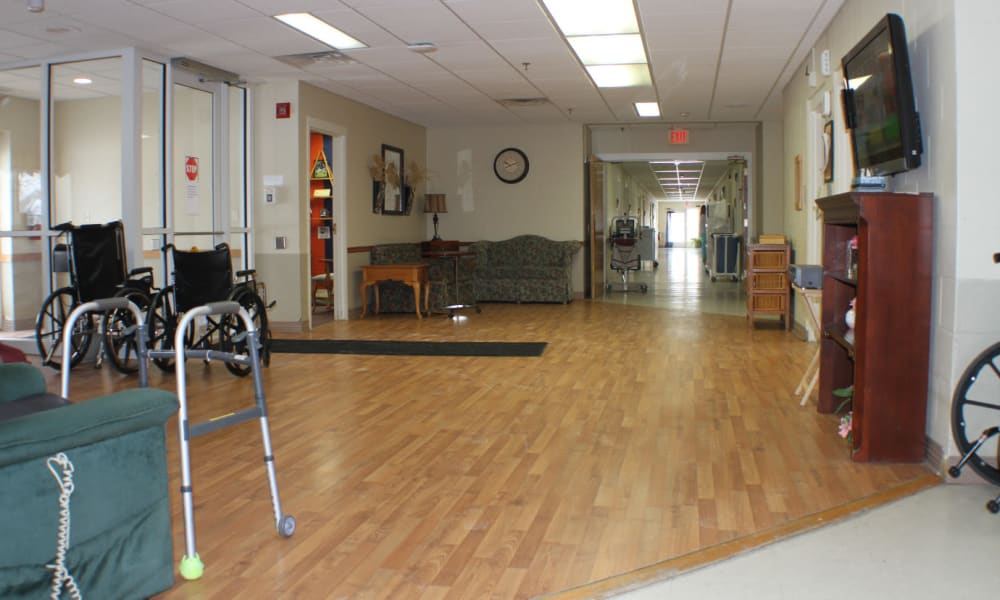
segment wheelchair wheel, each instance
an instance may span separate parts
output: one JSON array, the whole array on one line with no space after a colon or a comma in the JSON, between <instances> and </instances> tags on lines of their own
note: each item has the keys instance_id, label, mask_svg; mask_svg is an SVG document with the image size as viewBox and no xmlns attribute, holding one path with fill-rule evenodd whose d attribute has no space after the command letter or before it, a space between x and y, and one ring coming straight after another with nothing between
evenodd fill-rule
<instances>
[{"instance_id":1,"label":"wheelchair wheel","mask_svg":"<svg viewBox=\"0 0 1000 600\"><path fill-rule=\"evenodd\" d=\"M74 288L66 287L52 292L45 300L36 318L35 330L36 344L42 359L42 363L58 370L62 367L63 354L64 328L69 316L76 305ZM77 320L74 329L69 338L71 344L70 367L77 365L84 358L90 345L93 331L92 315L86 314Z\"/></svg>"},{"instance_id":2,"label":"wheelchair wheel","mask_svg":"<svg viewBox=\"0 0 1000 600\"><path fill-rule=\"evenodd\" d=\"M968 453L983 431L1000 423L1000 342L984 351L972 361L960 379L955 391L952 404L952 433L961 455ZM976 453L970 456L967 463L981 476L995 485L1000 485L1000 470L997 465L988 463ZM998 445L994 444L992 448L996 450Z\"/></svg>"},{"instance_id":3,"label":"wheelchair wheel","mask_svg":"<svg viewBox=\"0 0 1000 600\"><path fill-rule=\"evenodd\" d=\"M129 309L116 309L107 312L104 317L104 343L106 355L115 369L124 374L130 374L138 371L138 348L135 340L136 326L136 318ZM146 311L151 303L148 295L139 289L125 289L117 293L116 297L125 297L137 305L140 310Z\"/></svg>"},{"instance_id":4,"label":"wheelchair wheel","mask_svg":"<svg viewBox=\"0 0 1000 600\"><path fill-rule=\"evenodd\" d=\"M267 321L266 308L260 297L249 288L243 287L235 290L230 299L236 301L248 312L261 343L259 354L261 365L265 366L269 365L269 353L270 339ZM222 343L225 351L237 354L249 354L247 347L245 335L246 328L244 323L238 315L227 315L221 329ZM227 369L236 376L247 376L252 370L250 366L237 363L226 363Z\"/></svg>"},{"instance_id":5,"label":"wheelchair wheel","mask_svg":"<svg viewBox=\"0 0 1000 600\"><path fill-rule=\"evenodd\" d=\"M174 338L177 322L177 315L173 307L171 292L172 288L168 287L160 290L149 304L146 315L147 330L149 335L148 346L149 350L166 351L173 350ZM173 372L175 363L174 358L170 357L165 358L157 357L152 360L157 367L166 372Z\"/></svg>"}]
</instances>

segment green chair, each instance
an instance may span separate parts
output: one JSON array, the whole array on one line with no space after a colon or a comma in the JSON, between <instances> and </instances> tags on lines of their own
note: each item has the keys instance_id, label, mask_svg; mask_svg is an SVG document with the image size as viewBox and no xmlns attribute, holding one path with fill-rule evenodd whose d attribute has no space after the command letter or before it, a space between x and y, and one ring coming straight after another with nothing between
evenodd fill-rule
<instances>
[{"instance_id":1,"label":"green chair","mask_svg":"<svg viewBox=\"0 0 1000 600\"><path fill-rule=\"evenodd\" d=\"M147 598L170 587L174 581L164 422L178 410L176 395L158 389L140 388L64 405L46 395L43 374L27 363L0 364L0 403L18 402L33 396L41 400L37 411L0 420L0 556L0 598L48 598L55 571L45 565L55 564L60 550L60 520L69 517L69 536L64 565L84 598ZM65 470L55 461L62 453L72 465L72 489L65 514L60 504L62 488L56 477L65 478ZM72 597L64 588L63 597Z\"/></svg>"}]
</instances>

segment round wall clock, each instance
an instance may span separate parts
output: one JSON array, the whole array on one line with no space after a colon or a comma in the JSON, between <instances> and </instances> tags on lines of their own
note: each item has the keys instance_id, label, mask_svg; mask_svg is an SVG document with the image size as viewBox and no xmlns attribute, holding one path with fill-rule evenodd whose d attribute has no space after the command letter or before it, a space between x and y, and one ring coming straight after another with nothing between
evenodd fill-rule
<instances>
[{"instance_id":1,"label":"round wall clock","mask_svg":"<svg viewBox=\"0 0 1000 600\"><path fill-rule=\"evenodd\" d=\"M528 173L529 167L529 162L524 152L517 148L512 147L501 150L496 156L494 162L494 171L496 175L501 181L511 184L516 183L524 179Z\"/></svg>"}]
</instances>

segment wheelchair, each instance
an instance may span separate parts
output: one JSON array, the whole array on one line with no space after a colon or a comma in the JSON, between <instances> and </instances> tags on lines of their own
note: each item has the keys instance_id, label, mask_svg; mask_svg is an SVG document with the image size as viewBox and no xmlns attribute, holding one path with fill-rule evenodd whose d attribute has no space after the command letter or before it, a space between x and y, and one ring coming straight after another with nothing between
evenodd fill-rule
<instances>
[{"instance_id":1,"label":"wheelchair","mask_svg":"<svg viewBox=\"0 0 1000 600\"><path fill-rule=\"evenodd\" d=\"M629 271L640 271L642 263L642 258L639 252L637 230L637 220L632 217L616 217L613 222L611 230L610 243L611 249L610 268L620 274L622 283L620 287L615 287L610 281L606 286L606 292L630 292L628 277ZM642 293L646 293L648 289L647 283L640 282L638 288Z\"/></svg>"},{"instance_id":2,"label":"wheelchair","mask_svg":"<svg viewBox=\"0 0 1000 600\"><path fill-rule=\"evenodd\" d=\"M115 221L110 223L75 226L71 223L56 225L53 229L60 231L52 255L52 272L68 273L69 285L55 290L44 301L35 321L35 339L43 364L60 370L63 355L62 344L67 341L71 345L70 367L76 366L86 355L95 336L101 338L96 367L100 367L106 357L118 372L129 374L138 370L134 315L128 310L114 309L101 314L93 313L78 319L70 332L64 331L67 319L75 307L88 302L109 297L126 297L144 310L149 304L153 288L153 269L147 266L127 271L123 222Z\"/></svg>"},{"instance_id":3,"label":"wheelchair","mask_svg":"<svg viewBox=\"0 0 1000 600\"><path fill-rule=\"evenodd\" d=\"M234 301L247 310L259 335L261 364L269 365L271 337L266 313L267 307L259 294L262 285L257 282L254 268L233 273L230 249L227 243L220 243L211 251L182 251L170 243L162 249L171 256L173 283L158 290L147 309L146 321L150 337L148 347L154 351L174 351L174 339L182 314L203 305L221 301ZM200 328L190 327L185 332L185 349L214 350L240 355L248 354L245 325L235 314L208 315ZM236 376L245 376L251 373L250 365L235 361L225 363L227 369ZM152 359L156 366L167 373L174 370L175 358L159 356Z\"/></svg>"},{"instance_id":4,"label":"wheelchair","mask_svg":"<svg viewBox=\"0 0 1000 600\"><path fill-rule=\"evenodd\" d=\"M963 373L954 392L951 409L952 435L962 456L959 462L947 470L953 478L959 477L963 468L968 465L984 479L995 485L1000 485L1000 445L996 444L989 447L994 451L988 455L992 460L985 459L979 455L980 450L985 450L986 442L1000 434L1000 341L981 352L969 365ZM993 514L1000 512L1000 495L986 503L986 508ZM993 255L993 263L1000 263L1000 252Z\"/></svg>"}]
</instances>

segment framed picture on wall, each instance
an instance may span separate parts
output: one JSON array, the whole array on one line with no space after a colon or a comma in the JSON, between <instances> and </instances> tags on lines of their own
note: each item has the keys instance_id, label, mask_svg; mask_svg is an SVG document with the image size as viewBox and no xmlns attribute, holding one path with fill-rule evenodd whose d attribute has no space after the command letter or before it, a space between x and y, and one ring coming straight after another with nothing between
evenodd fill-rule
<instances>
[{"instance_id":1,"label":"framed picture on wall","mask_svg":"<svg viewBox=\"0 0 1000 600\"><path fill-rule=\"evenodd\" d=\"M834 154L833 127L833 120L825 122L822 133L823 153L822 159L823 168L822 170L824 183L828 183L833 181Z\"/></svg>"},{"instance_id":2,"label":"framed picture on wall","mask_svg":"<svg viewBox=\"0 0 1000 600\"><path fill-rule=\"evenodd\" d=\"M794 158L794 209L799 211L803 210L803 197L802 164L801 155L796 155Z\"/></svg>"}]
</instances>

